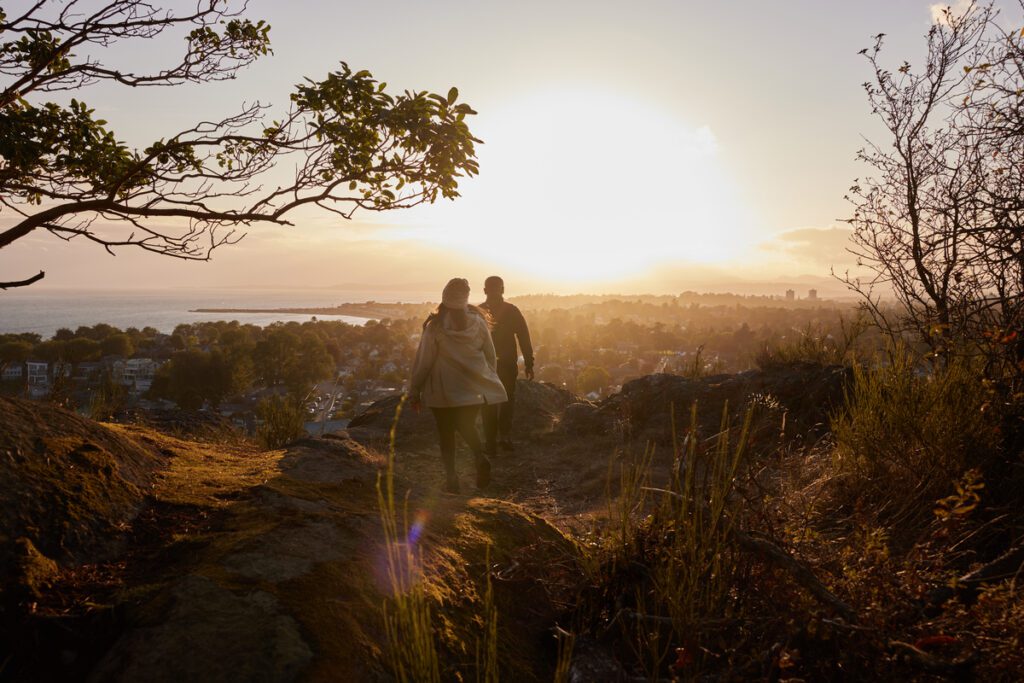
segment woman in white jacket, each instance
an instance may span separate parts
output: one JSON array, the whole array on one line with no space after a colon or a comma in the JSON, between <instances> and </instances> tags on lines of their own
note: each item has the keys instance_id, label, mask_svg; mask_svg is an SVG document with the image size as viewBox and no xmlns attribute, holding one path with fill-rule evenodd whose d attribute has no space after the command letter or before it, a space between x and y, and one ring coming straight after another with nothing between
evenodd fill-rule
<instances>
[{"instance_id":1,"label":"woman in white jacket","mask_svg":"<svg viewBox=\"0 0 1024 683\"><path fill-rule=\"evenodd\" d=\"M481 489L489 484L491 465L484 453L476 427L476 418L482 405L506 402L507 394L497 374L495 353L485 314L477 308L468 304L470 288L467 280L455 277L444 287L441 305L425 320L410 383L410 397L414 410L424 404L432 410L437 424L442 460L446 477L446 491L459 493L459 482L455 468L455 436L458 432L472 451L476 469L476 486Z\"/></svg>"}]
</instances>

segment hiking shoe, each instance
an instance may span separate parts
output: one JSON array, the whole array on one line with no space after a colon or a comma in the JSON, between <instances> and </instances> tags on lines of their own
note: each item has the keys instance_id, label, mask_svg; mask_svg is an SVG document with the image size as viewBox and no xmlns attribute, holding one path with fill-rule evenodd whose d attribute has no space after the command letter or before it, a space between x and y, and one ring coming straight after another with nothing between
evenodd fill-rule
<instances>
[{"instance_id":1,"label":"hiking shoe","mask_svg":"<svg viewBox=\"0 0 1024 683\"><path fill-rule=\"evenodd\" d=\"M485 488L490 484L491 464L485 455L479 455L476 460L476 485L479 490Z\"/></svg>"},{"instance_id":2,"label":"hiking shoe","mask_svg":"<svg viewBox=\"0 0 1024 683\"><path fill-rule=\"evenodd\" d=\"M508 439L500 440L498 444L503 452L511 452L515 450L512 441Z\"/></svg>"}]
</instances>

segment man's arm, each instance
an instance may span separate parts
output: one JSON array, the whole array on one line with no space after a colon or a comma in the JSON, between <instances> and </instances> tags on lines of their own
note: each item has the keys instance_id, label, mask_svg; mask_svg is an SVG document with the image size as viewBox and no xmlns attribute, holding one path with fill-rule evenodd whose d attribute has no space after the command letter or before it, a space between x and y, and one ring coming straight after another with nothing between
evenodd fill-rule
<instances>
[{"instance_id":1,"label":"man's arm","mask_svg":"<svg viewBox=\"0 0 1024 683\"><path fill-rule=\"evenodd\" d=\"M527 380L534 380L534 357L532 344L529 332L528 326L522 313L517 306L516 310L517 316L516 325L514 330L524 357L525 373Z\"/></svg>"},{"instance_id":2,"label":"man's arm","mask_svg":"<svg viewBox=\"0 0 1024 683\"><path fill-rule=\"evenodd\" d=\"M483 346L482 348L486 361L491 370L496 371L497 364L496 361L496 353L491 334L485 325L484 334Z\"/></svg>"}]
</instances>

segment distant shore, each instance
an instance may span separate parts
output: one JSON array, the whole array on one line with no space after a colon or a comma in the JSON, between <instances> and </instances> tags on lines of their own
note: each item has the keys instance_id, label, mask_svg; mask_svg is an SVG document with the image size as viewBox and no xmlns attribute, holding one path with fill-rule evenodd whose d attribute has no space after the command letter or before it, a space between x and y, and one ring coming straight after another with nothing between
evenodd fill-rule
<instances>
[{"instance_id":1,"label":"distant shore","mask_svg":"<svg viewBox=\"0 0 1024 683\"><path fill-rule=\"evenodd\" d=\"M421 316L431 309L433 305L428 303L388 303L366 302L364 303L345 303L330 307L297 307L275 308L206 308L190 309L191 313L244 314L290 314L313 315L341 315L366 319L405 318Z\"/></svg>"}]
</instances>

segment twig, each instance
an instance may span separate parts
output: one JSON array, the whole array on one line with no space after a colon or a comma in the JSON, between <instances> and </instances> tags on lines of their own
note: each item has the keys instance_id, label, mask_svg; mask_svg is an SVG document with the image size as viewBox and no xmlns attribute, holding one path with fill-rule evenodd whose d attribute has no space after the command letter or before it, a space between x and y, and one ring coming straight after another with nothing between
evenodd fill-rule
<instances>
[{"instance_id":1,"label":"twig","mask_svg":"<svg viewBox=\"0 0 1024 683\"><path fill-rule=\"evenodd\" d=\"M862 626L854 624L850 624L842 621L832 619L822 618L821 622L842 630L856 631L861 632L874 632L878 630L873 627Z\"/></svg>"},{"instance_id":2,"label":"twig","mask_svg":"<svg viewBox=\"0 0 1024 683\"><path fill-rule=\"evenodd\" d=\"M954 661L946 660L928 653L911 644L894 640L889 642L889 646L902 652L909 663L913 664L926 671L952 678L963 678L980 659L980 653L975 651L963 658Z\"/></svg>"},{"instance_id":3,"label":"twig","mask_svg":"<svg viewBox=\"0 0 1024 683\"><path fill-rule=\"evenodd\" d=\"M990 527L1003 521L1009 517L1009 515L1005 513L986 522L974 530L959 541L949 549L948 553L953 553L969 540Z\"/></svg>"},{"instance_id":4,"label":"twig","mask_svg":"<svg viewBox=\"0 0 1024 683\"><path fill-rule=\"evenodd\" d=\"M809 591L814 597L840 614L847 622L854 623L858 621L855 611L826 588L808 567L790 555L780 547L767 539L757 538L734 528L730 533L742 549L759 555L788 572L796 582ZM666 494L683 500L677 492L655 487L641 487L642 490Z\"/></svg>"},{"instance_id":5,"label":"twig","mask_svg":"<svg viewBox=\"0 0 1024 683\"><path fill-rule=\"evenodd\" d=\"M854 623L858 621L855 611L826 588L808 567L790 555L781 548L766 539L756 538L740 530L733 530L732 535L742 549L755 553L770 561L777 566L787 571L797 583L806 589L819 601L835 610L849 623Z\"/></svg>"}]
</instances>

